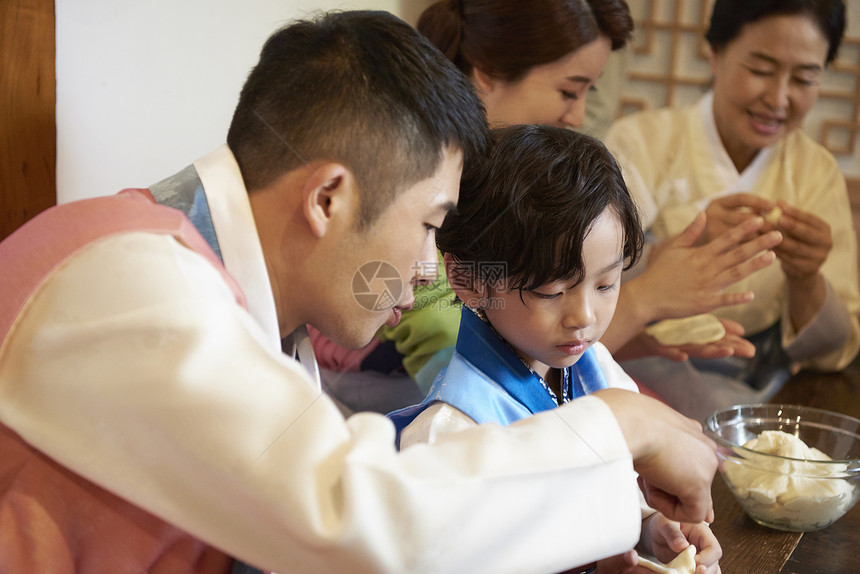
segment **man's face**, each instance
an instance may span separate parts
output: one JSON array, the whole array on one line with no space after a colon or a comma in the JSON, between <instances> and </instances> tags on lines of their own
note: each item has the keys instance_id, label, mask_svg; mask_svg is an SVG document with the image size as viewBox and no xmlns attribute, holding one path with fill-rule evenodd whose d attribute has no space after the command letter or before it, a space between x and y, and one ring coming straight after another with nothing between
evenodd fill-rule
<instances>
[{"instance_id":1,"label":"man's face","mask_svg":"<svg viewBox=\"0 0 860 574\"><path fill-rule=\"evenodd\" d=\"M428 270L437 263L435 232L458 199L463 156L459 149L445 148L442 164L434 175L401 192L370 227L360 232L355 224L340 236L341 248L324 300L327 307L320 311L314 325L328 337L346 347L361 347L368 343L383 324L394 325L399 321L401 312L411 307L414 300L413 288L416 278L432 279Z\"/></svg>"}]
</instances>

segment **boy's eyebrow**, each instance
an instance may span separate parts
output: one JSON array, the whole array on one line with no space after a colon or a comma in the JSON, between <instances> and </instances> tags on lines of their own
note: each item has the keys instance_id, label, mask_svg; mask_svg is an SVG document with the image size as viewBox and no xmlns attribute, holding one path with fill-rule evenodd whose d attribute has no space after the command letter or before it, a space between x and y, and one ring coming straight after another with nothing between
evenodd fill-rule
<instances>
[{"instance_id":1,"label":"boy's eyebrow","mask_svg":"<svg viewBox=\"0 0 860 574\"><path fill-rule=\"evenodd\" d=\"M614 270L623 265L624 259L624 255L620 254L618 258L614 261L603 268L599 273L607 273ZM579 283L574 284L567 288L572 289L576 287Z\"/></svg>"},{"instance_id":2,"label":"boy's eyebrow","mask_svg":"<svg viewBox=\"0 0 860 574\"><path fill-rule=\"evenodd\" d=\"M623 254L620 254L618 258L613 262L609 264L603 268L602 272L608 272L617 268L623 265L624 259Z\"/></svg>"}]
</instances>

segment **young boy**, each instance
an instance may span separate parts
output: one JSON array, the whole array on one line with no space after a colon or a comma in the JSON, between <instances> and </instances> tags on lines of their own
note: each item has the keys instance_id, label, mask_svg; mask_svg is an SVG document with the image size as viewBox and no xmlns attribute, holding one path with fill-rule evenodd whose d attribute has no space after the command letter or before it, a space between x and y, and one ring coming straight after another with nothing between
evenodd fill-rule
<instances>
[{"instance_id":1,"label":"young boy","mask_svg":"<svg viewBox=\"0 0 860 574\"><path fill-rule=\"evenodd\" d=\"M441 436L482 423L495 422L505 425L601 389L616 387L636 391L636 385L598 341L612 319L619 293L622 271L639 258L643 237L637 212L612 155L596 140L567 130L545 126L517 126L494 131L494 148L488 160L464 171L458 210L448 217L436 236L453 289L464 305L455 355L435 381L424 403L390 414L398 429L401 449L418 442L434 442ZM673 522L645 507L644 547L666 560L692 543L702 550L698 559L701 573L716 571L721 548L707 526ZM617 567L636 562L633 553L614 558Z\"/></svg>"}]
</instances>

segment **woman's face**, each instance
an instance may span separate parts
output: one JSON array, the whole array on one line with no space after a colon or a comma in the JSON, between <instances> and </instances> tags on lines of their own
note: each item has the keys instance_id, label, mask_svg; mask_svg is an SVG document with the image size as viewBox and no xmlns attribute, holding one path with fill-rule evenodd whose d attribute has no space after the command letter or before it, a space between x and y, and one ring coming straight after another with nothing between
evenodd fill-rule
<instances>
[{"instance_id":1,"label":"woman's face","mask_svg":"<svg viewBox=\"0 0 860 574\"><path fill-rule=\"evenodd\" d=\"M583 123L587 93L604 69L611 50L611 40L605 36L600 37L554 62L534 67L522 78L512 83L488 77L477 70L473 71L472 77L487 111L488 121L492 127L521 124L545 124L563 127L578 127Z\"/></svg>"},{"instance_id":2,"label":"woman's face","mask_svg":"<svg viewBox=\"0 0 860 574\"><path fill-rule=\"evenodd\" d=\"M801 15L783 16L769 17L744 25L738 37L711 56L711 67L714 77L714 114L718 131L725 147L738 170L742 171L752 160L760 149L774 142L801 124L810 108L817 99L828 50L828 41L820 29L810 18Z\"/></svg>"}]
</instances>

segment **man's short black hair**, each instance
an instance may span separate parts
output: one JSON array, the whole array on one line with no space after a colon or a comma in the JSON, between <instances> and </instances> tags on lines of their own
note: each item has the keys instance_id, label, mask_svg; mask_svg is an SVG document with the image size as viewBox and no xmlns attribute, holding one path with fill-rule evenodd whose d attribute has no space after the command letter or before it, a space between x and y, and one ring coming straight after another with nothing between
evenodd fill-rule
<instances>
[{"instance_id":1,"label":"man's short black hair","mask_svg":"<svg viewBox=\"0 0 860 574\"><path fill-rule=\"evenodd\" d=\"M226 140L236 158L249 192L262 188L286 172L315 160L338 161L354 172L360 194L359 225L369 226L403 189L434 174L441 164L444 146L462 149L466 161L485 152L488 137L483 108L470 82L416 30L389 13L369 11L324 12L318 18L293 22L272 35L265 43L258 62L243 87Z\"/></svg>"}]
</instances>

